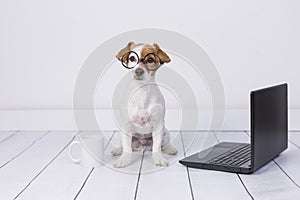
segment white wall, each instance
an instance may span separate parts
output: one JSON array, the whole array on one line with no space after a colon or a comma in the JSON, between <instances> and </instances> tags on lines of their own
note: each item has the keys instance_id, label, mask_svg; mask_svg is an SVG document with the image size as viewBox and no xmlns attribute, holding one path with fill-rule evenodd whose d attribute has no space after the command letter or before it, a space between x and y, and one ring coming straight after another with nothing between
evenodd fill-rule
<instances>
[{"instance_id":1,"label":"white wall","mask_svg":"<svg viewBox=\"0 0 300 200\"><path fill-rule=\"evenodd\" d=\"M290 87L290 107L294 109L300 109L300 82L298 78L300 63L299 53L300 49L300 1L296 0L254 0L248 1L236 0L224 1L220 0L200 1L160 1L156 0L146 1L99 1L55 0L46 2L37 0L15 1L1 0L0 8L0 110L39 109L71 109L74 84L81 65L90 53L104 41L120 33L138 28L155 27L174 30L188 36L202 46L212 59L221 75L226 92L226 104L228 109L247 109L249 101L249 91L252 89L287 81Z\"/></svg>"}]
</instances>

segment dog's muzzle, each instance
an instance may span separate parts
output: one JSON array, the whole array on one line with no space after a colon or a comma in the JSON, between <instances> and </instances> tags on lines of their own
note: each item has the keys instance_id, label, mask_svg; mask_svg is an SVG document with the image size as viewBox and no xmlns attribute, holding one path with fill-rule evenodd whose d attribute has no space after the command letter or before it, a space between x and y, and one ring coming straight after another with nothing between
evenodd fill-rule
<instances>
[{"instance_id":1,"label":"dog's muzzle","mask_svg":"<svg viewBox=\"0 0 300 200\"><path fill-rule=\"evenodd\" d=\"M143 75L144 74L144 70L140 68L137 68L135 71L136 76L139 77Z\"/></svg>"}]
</instances>

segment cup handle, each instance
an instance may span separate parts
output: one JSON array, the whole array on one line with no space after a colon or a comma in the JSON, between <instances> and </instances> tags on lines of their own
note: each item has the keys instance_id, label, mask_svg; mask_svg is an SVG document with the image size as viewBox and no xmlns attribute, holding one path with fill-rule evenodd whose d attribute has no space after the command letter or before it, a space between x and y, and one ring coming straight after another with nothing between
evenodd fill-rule
<instances>
[{"instance_id":1,"label":"cup handle","mask_svg":"<svg viewBox=\"0 0 300 200\"><path fill-rule=\"evenodd\" d=\"M72 150L75 145L75 144L79 144L80 146L80 142L79 141L75 141L71 143L69 150L69 156L74 163L79 164L80 162L80 156L79 158L75 158L73 155Z\"/></svg>"}]
</instances>

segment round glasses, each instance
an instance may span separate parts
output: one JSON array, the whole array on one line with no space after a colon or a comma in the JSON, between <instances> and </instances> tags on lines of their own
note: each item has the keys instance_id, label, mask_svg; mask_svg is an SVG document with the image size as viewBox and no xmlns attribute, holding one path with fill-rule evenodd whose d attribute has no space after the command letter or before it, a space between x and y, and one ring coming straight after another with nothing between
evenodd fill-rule
<instances>
[{"instance_id":1,"label":"round glasses","mask_svg":"<svg viewBox=\"0 0 300 200\"><path fill-rule=\"evenodd\" d=\"M150 53L148 54L143 58L139 58L138 54L137 53L133 51L130 51L124 54L123 55L120 60L122 64L125 68L131 69L141 62L142 62L149 71L153 71L157 69L163 64L164 64L163 62L158 55L154 53Z\"/></svg>"}]
</instances>

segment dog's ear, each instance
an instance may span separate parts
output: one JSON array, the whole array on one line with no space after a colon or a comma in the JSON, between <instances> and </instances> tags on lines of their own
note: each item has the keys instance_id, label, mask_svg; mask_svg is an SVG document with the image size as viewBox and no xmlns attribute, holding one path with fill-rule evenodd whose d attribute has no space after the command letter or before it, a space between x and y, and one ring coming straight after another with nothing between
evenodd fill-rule
<instances>
[{"instance_id":1,"label":"dog's ear","mask_svg":"<svg viewBox=\"0 0 300 200\"><path fill-rule=\"evenodd\" d=\"M163 63L167 63L171 61L171 60L167 54L163 51L161 50L159 46L155 43L154 42L153 46L155 49L157 54L160 58Z\"/></svg>"},{"instance_id":2,"label":"dog's ear","mask_svg":"<svg viewBox=\"0 0 300 200\"><path fill-rule=\"evenodd\" d=\"M116 56L117 59L120 60L121 60L121 57L127 52L132 50L135 44L134 42L129 42L126 47L120 50Z\"/></svg>"}]
</instances>

